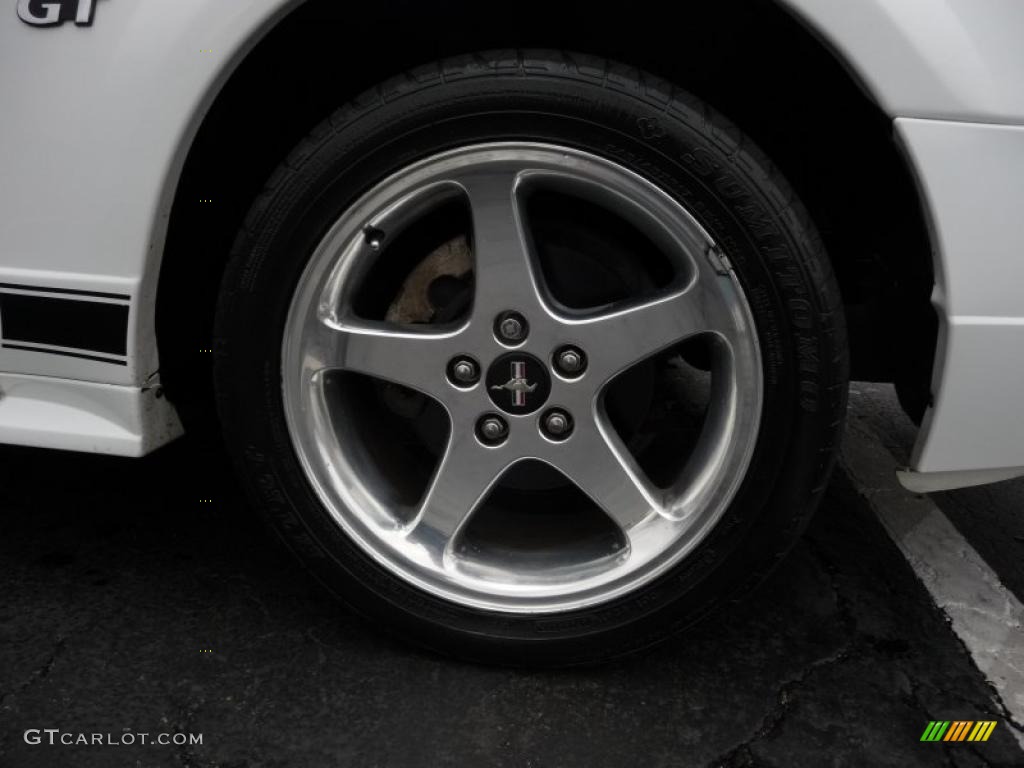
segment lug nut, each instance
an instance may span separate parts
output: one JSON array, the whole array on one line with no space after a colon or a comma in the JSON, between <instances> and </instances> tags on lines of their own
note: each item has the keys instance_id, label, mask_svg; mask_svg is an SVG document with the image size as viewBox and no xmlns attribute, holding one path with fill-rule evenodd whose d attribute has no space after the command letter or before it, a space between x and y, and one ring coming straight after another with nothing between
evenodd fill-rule
<instances>
[{"instance_id":1,"label":"lug nut","mask_svg":"<svg viewBox=\"0 0 1024 768\"><path fill-rule=\"evenodd\" d=\"M567 432L569 427L569 421L563 414L557 413L551 413L545 420L545 427L549 434L556 436L560 436Z\"/></svg>"},{"instance_id":2,"label":"lug nut","mask_svg":"<svg viewBox=\"0 0 1024 768\"><path fill-rule=\"evenodd\" d=\"M569 377L576 377L581 375L584 371L586 367L586 356L582 351L574 347L564 347L555 353L555 365L562 374Z\"/></svg>"},{"instance_id":3,"label":"lug nut","mask_svg":"<svg viewBox=\"0 0 1024 768\"><path fill-rule=\"evenodd\" d=\"M495 445L501 442L507 437L508 431L508 426L504 419L496 415L484 415L478 422L477 428L478 436L483 443L490 445Z\"/></svg>"},{"instance_id":4,"label":"lug nut","mask_svg":"<svg viewBox=\"0 0 1024 768\"><path fill-rule=\"evenodd\" d=\"M500 329L503 336L509 340L516 341L521 339L523 330L522 325L519 320L513 317L509 317L502 321Z\"/></svg>"},{"instance_id":5,"label":"lug nut","mask_svg":"<svg viewBox=\"0 0 1024 768\"><path fill-rule=\"evenodd\" d=\"M528 333L528 325L525 319L521 314L513 312L505 312L498 316L495 323L495 332L499 339L505 343L510 344L516 344L524 340Z\"/></svg>"},{"instance_id":6,"label":"lug nut","mask_svg":"<svg viewBox=\"0 0 1024 768\"><path fill-rule=\"evenodd\" d=\"M454 358L449 364L448 369L448 376L451 382L457 386L469 386L475 383L479 378L479 367L475 361L468 357L463 356Z\"/></svg>"},{"instance_id":7,"label":"lug nut","mask_svg":"<svg viewBox=\"0 0 1024 768\"><path fill-rule=\"evenodd\" d=\"M558 409L551 409L544 414L541 421L543 430L548 437L557 440L564 440L571 434L573 427L573 422L571 416L565 411Z\"/></svg>"}]
</instances>

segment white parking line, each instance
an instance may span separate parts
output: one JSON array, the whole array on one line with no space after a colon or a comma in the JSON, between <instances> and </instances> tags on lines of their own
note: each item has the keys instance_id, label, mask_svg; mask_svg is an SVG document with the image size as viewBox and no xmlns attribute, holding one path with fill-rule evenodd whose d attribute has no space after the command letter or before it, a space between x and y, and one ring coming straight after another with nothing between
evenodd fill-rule
<instances>
[{"instance_id":1,"label":"white parking line","mask_svg":"<svg viewBox=\"0 0 1024 768\"><path fill-rule=\"evenodd\" d=\"M952 628L967 648L978 668L995 688L1006 710L1018 725L1024 722L1024 607L1014 594L1004 587L997 576L929 497L915 495L901 487L895 477L896 460L869 426L851 414L840 454L840 463L864 496L935 602L949 617ZM1024 748L1024 732L1010 727L1020 744Z\"/></svg>"}]
</instances>

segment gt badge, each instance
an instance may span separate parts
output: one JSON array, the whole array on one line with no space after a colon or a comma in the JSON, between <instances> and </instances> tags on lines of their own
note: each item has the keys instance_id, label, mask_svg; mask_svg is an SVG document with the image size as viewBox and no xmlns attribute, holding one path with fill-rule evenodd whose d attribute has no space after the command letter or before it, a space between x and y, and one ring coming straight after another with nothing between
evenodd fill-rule
<instances>
[{"instance_id":1,"label":"gt badge","mask_svg":"<svg viewBox=\"0 0 1024 768\"><path fill-rule=\"evenodd\" d=\"M18 0L17 7L18 16L23 22L35 26L55 26L60 25L67 21L72 21L79 26L88 26L92 24L94 10L96 0Z\"/></svg>"}]
</instances>

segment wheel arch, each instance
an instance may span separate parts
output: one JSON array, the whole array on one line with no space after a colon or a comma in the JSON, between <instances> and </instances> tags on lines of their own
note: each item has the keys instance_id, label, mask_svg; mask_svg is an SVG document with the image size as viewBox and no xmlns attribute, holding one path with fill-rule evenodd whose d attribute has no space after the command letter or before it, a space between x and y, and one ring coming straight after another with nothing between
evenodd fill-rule
<instances>
[{"instance_id":1,"label":"wheel arch","mask_svg":"<svg viewBox=\"0 0 1024 768\"><path fill-rule=\"evenodd\" d=\"M765 150L797 190L821 230L839 278L850 326L854 375L862 378L909 382L903 388L926 400L934 344L934 314L929 302L933 282L931 250L914 177L893 138L891 120L854 69L819 33L777 1L701 3L690 10L690 27L700 35L680 47L678 29L648 21L661 10L652 0L643 0L624 15L619 4L526 1L521 11L500 26L487 21L488 10L465 0L427 7L405 0L389 0L344 13L325 0L281 2L272 22L258 29L210 88L207 107L183 141L179 174L167 181L173 197L158 274L156 328L163 383L191 427L213 422L208 354L215 300L223 265L250 203L293 146L338 106L386 77L423 61L482 48L533 47L576 49L647 69L695 93L731 118ZM893 322L911 330L899 337L891 332ZM866 234L862 223L867 216L879 224ZM534 13L544 13L545 25L536 24ZM584 12L593 24L577 23Z\"/></svg>"}]
</instances>

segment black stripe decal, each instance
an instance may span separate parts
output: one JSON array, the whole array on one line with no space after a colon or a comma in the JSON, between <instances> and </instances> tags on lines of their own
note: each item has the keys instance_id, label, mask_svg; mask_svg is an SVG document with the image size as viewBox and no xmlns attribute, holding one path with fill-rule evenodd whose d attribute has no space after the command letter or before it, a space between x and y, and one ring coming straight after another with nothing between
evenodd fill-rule
<instances>
[{"instance_id":1,"label":"black stripe decal","mask_svg":"<svg viewBox=\"0 0 1024 768\"><path fill-rule=\"evenodd\" d=\"M73 289L53 288L38 286L15 284L0 283L0 289L9 289L26 290L49 293L84 296L89 297L113 299L129 301L130 295L97 292Z\"/></svg>"},{"instance_id":2,"label":"black stripe decal","mask_svg":"<svg viewBox=\"0 0 1024 768\"><path fill-rule=\"evenodd\" d=\"M0 292L0 329L4 341L25 342L71 348L122 356L127 354L127 341L129 306L91 301L44 297Z\"/></svg>"},{"instance_id":3,"label":"black stripe decal","mask_svg":"<svg viewBox=\"0 0 1024 768\"><path fill-rule=\"evenodd\" d=\"M45 349L12 344L2 343L1 347L9 349L36 352L83 359L113 364L123 366L127 366L127 361L106 358L62 350Z\"/></svg>"}]
</instances>

